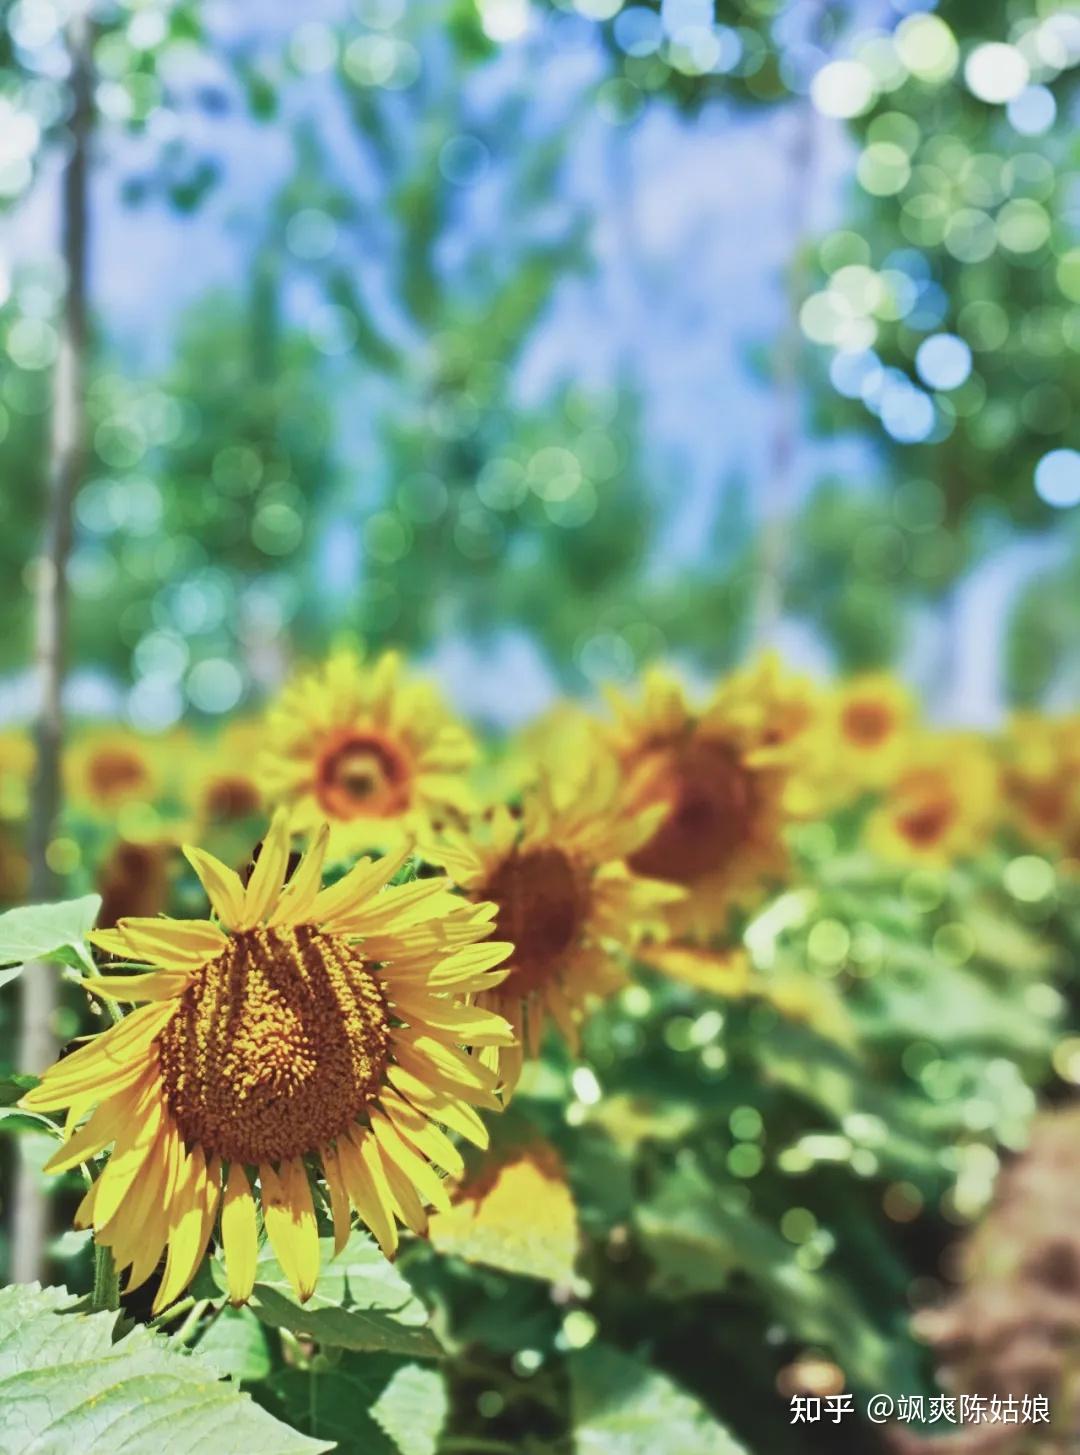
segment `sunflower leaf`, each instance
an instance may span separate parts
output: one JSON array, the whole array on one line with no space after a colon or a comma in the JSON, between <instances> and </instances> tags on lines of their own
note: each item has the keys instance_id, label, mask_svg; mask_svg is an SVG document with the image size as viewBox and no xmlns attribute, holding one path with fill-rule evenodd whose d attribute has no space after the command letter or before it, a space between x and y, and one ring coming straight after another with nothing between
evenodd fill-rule
<instances>
[{"instance_id":1,"label":"sunflower leaf","mask_svg":"<svg viewBox=\"0 0 1080 1455\"><path fill-rule=\"evenodd\" d=\"M45 959L85 968L92 964L86 938L98 915L102 903L100 895L93 894L72 900L21 907L0 914L0 966L7 967L0 974L0 985L13 978L28 962Z\"/></svg>"},{"instance_id":2,"label":"sunflower leaf","mask_svg":"<svg viewBox=\"0 0 1080 1455\"><path fill-rule=\"evenodd\" d=\"M428 1358L440 1355L441 1347L427 1324L427 1312L400 1273L388 1263L371 1239L359 1231L353 1233L343 1251L334 1259L332 1239L321 1239L322 1272L312 1297L302 1305L293 1297L290 1286L268 1244L261 1251L251 1308L265 1324L310 1337L323 1346Z\"/></svg>"},{"instance_id":3,"label":"sunflower leaf","mask_svg":"<svg viewBox=\"0 0 1080 1455\"><path fill-rule=\"evenodd\" d=\"M308 1370L283 1368L269 1375L260 1397L292 1425L315 1437L337 1441L339 1455L435 1455L449 1408L444 1379L435 1370L388 1355L345 1352L332 1362L317 1359Z\"/></svg>"},{"instance_id":4,"label":"sunflower leaf","mask_svg":"<svg viewBox=\"0 0 1080 1455\"><path fill-rule=\"evenodd\" d=\"M77 1312L77 1300L65 1289L29 1285L0 1289L0 1448L8 1455L34 1455L59 1448L86 1451L108 1448L115 1455L132 1455L152 1448L158 1455L233 1455L238 1450L257 1450L262 1455L311 1455L334 1448L287 1427L231 1384L219 1380L213 1365L139 1326L114 1341L117 1314Z\"/></svg>"},{"instance_id":5,"label":"sunflower leaf","mask_svg":"<svg viewBox=\"0 0 1080 1455\"><path fill-rule=\"evenodd\" d=\"M745 1451L700 1402L662 1374L613 1349L597 1345L570 1356L569 1365L575 1434L574 1455L653 1455L660 1450L678 1450L680 1455L745 1455Z\"/></svg>"}]
</instances>

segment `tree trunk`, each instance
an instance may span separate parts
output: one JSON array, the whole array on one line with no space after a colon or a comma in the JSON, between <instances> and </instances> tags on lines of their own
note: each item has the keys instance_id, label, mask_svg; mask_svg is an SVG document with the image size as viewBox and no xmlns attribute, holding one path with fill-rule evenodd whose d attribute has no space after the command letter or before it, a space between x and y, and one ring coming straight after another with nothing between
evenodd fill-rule
<instances>
[{"instance_id":1,"label":"tree trunk","mask_svg":"<svg viewBox=\"0 0 1080 1455\"><path fill-rule=\"evenodd\" d=\"M85 404L88 343L87 277L89 144L93 118L91 26L86 4L79 4L66 25L72 107L69 129L69 150L62 175L61 244L67 283L60 330L60 346L54 375L48 497L43 545L36 578L36 627L35 660L38 700L35 733L37 760L29 839L31 901L40 902L56 895L55 878L48 862L48 846L53 838L61 801L62 689L65 666L67 626L67 569L71 546L73 501L84 473L86 449ZM12 1226L12 1280L25 1283L42 1277L50 1205L41 1188L40 1172L27 1158L19 1159ZM57 1049L53 1023L57 1000L57 967L41 963L27 966L21 978L22 1010L18 1063L23 1072L40 1073L55 1057Z\"/></svg>"},{"instance_id":2,"label":"tree trunk","mask_svg":"<svg viewBox=\"0 0 1080 1455\"><path fill-rule=\"evenodd\" d=\"M753 608L751 639L757 651L769 646L782 615L798 463L800 389L799 366L803 346L799 313L807 291L807 267L804 251L815 182L816 142L816 113L808 99L795 102L790 119L792 131L787 151L787 230L790 252L787 286L787 314L775 353L773 424L768 446L757 587Z\"/></svg>"}]
</instances>

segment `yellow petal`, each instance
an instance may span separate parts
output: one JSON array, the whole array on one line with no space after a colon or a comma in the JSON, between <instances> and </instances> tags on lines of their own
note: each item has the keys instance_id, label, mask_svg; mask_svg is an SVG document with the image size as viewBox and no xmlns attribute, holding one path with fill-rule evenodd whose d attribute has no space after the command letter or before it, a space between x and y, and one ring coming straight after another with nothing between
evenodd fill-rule
<instances>
[{"instance_id":1,"label":"yellow petal","mask_svg":"<svg viewBox=\"0 0 1080 1455\"><path fill-rule=\"evenodd\" d=\"M254 1285L258 1251L258 1239L255 1200L245 1171L239 1163L233 1163L230 1167L222 1204L221 1229L230 1302L238 1307L250 1298Z\"/></svg>"},{"instance_id":2,"label":"yellow petal","mask_svg":"<svg viewBox=\"0 0 1080 1455\"><path fill-rule=\"evenodd\" d=\"M445 1089L438 1089L401 1066L390 1065L387 1069L388 1080L429 1117L439 1121L482 1150L488 1147L490 1139L486 1125L472 1107L454 1098L453 1093Z\"/></svg>"},{"instance_id":3,"label":"yellow petal","mask_svg":"<svg viewBox=\"0 0 1080 1455\"><path fill-rule=\"evenodd\" d=\"M206 1245L202 1238L205 1221L207 1186L205 1157L200 1147L195 1147L185 1160L171 1210L167 1257L164 1271L151 1311L156 1314L173 1303L193 1277ZM209 1236L208 1224L205 1233Z\"/></svg>"},{"instance_id":4,"label":"yellow petal","mask_svg":"<svg viewBox=\"0 0 1080 1455\"><path fill-rule=\"evenodd\" d=\"M426 1027L451 1033L456 1041L473 1045L512 1045L515 1039L512 1027L503 1017L481 1007L461 1004L428 996L412 988L404 989L394 986L392 990L394 1007L406 1021L422 1023Z\"/></svg>"},{"instance_id":5,"label":"yellow petal","mask_svg":"<svg viewBox=\"0 0 1080 1455\"><path fill-rule=\"evenodd\" d=\"M184 846L183 852L200 880L213 908L224 926L231 927L240 924L243 917L245 891L241 879L236 872L208 853L193 846Z\"/></svg>"},{"instance_id":6,"label":"yellow petal","mask_svg":"<svg viewBox=\"0 0 1080 1455\"><path fill-rule=\"evenodd\" d=\"M348 1192L339 1157L336 1148L328 1147L323 1149L321 1155L326 1183L330 1194L335 1242L334 1250L335 1256L341 1252L348 1241L351 1231L351 1216Z\"/></svg>"},{"instance_id":7,"label":"yellow petal","mask_svg":"<svg viewBox=\"0 0 1080 1455\"><path fill-rule=\"evenodd\" d=\"M289 815L287 809L279 809L275 814L262 844L246 888L243 911L243 928L250 928L262 922L276 902L282 888L290 852Z\"/></svg>"},{"instance_id":8,"label":"yellow petal","mask_svg":"<svg viewBox=\"0 0 1080 1455\"><path fill-rule=\"evenodd\" d=\"M358 1214L375 1237L385 1257L392 1260L398 1248L398 1236L391 1198L377 1150L367 1135L351 1134L339 1139L338 1151L350 1198Z\"/></svg>"},{"instance_id":9,"label":"yellow petal","mask_svg":"<svg viewBox=\"0 0 1080 1455\"><path fill-rule=\"evenodd\" d=\"M312 911L312 921L327 929L333 929L338 916L350 914L362 906L388 882L411 854L412 844L407 844L378 860L362 859L341 880L317 894Z\"/></svg>"},{"instance_id":10,"label":"yellow petal","mask_svg":"<svg viewBox=\"0 0 1080 1455\"><path fill-rule=\"evenodd\" d=\"M321 884L323 867L329 838L329 825L324 823L283 891L277 906L268 919L268 925L300 923L310 917Z\"/></svg>"},{"instance_id":11,"label":"yellow petal","mask_svg":"<svg viewBox=\"0 0 1080 1455\"><path fill-rule=\"evenodd\" d=\"M266 1164L259 1166L265 1226L276 1256L299 1300L303 1302L310 1298L318 1278L319 1266L318 1231L307 1173L301 1160L291 1159L282 1164L280 1177Z\"/></svg>"},{"instance_id":12,"label":"yellow petal","mask_svg":"<svg viewBox=\"0 0 1080 1455\"><path fill-rule=\"evenodd\" d=\"M115 929L92 931L89 937L93 943L116 958L146 962L163 968L194 969L221 953L224 943L224 936L220 927L207 920L182 921L163 918L146 918L130 917L121 920Z\"/></svg>"},{"instance_id":13,"label":"yellow petal","mask_svg":"<svg viewBox=\"0 0 1080 1455\"><path fill-rule=\"evenodd\" d=\"M446 1211L450 1205L448 1193L442 1181L430 1164L406 1143L383 1113L373 1109L370 1113L371 1125L387 1165L392 1162L398 1167L424 1201Z\"/></svg>"},{"instance_id":14,"label":"yellow petal","mask_svg":"<svg viewBox=\"0 0 1080 1455\"><path fill-rule=\"evenodd\" d=\"M146 974L123 976L86 976L82 983L86 990L106 998L127 1003L141 1003L174 999L181 995L189 982L190 976L184 972L157 971Z\"/></svg>"},{"instance_id":15,"label":"yellow petal","mask_svg":"<svg viewBox=\"0 0 1080 1455\"><path fill-rule=\"evenodd\" d=\"M387 1088L380 1093L379 1101L399 1134L425 1157L451 1175L459 1178L464 1174L465 1166L460 1152L438 1127L421 1112L412 1106L400 1095Z\"/></svg>"}]
</instances>

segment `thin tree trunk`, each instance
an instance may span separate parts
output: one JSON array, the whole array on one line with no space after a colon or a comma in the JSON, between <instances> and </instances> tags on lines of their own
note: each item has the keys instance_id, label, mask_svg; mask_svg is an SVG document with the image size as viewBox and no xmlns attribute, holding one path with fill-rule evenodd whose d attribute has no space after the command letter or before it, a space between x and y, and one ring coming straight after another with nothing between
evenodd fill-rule
<instances>
[{"instance_id":1,"label":"thin tree trunk","mask_svg":"<svg viewBox=\"0 0 1080 1455\"><path fill-rule=\"evenodd\" d=\"M789 119L792 131L786 155L787 230L790 246L790 260L787 283L787 313L775 355L773 425L768 447L758 581L753 608L751 641L759 651L770 643L782 614L784 589L791 543L792 513L797 480L800 397L799 365L803 348L799 313L807 292L808 272L804 251L815 182L816 158L816 114L809 100L796 101Z\"/></svg>"},{"instance_id":2,"label":"thin tree trunk","mask_svg":"<svg viewBox=\"0 0 1080 1455\"><path fill-rule=\"evenodd\" d=\"M72 111L69 125L70 149L62 172L61 245L67 282L54 380L48 498L42 551L36 583L36 665L38 704L35 732L37 760L29 839L31 900L37 902L55 895L56 884L47 856L61 803L62 687L65 668L67 627L67 569L72 537L72 506L84 473L86 449L85 404L88 339L87 279L89 142L93 119L91 26L85 3L77 5L67 25ZM50 1205L41 1190L39 1170L23 1157L18 1166L12 1226L12 1280L25 1283L42 1277ZM39 1073L55 1058L57 1047L53 1024L57 1000L56 966L41 963L28 966L21 978L22 994L19 1065L24 1072Z\"/></svg>"}]
</instances>

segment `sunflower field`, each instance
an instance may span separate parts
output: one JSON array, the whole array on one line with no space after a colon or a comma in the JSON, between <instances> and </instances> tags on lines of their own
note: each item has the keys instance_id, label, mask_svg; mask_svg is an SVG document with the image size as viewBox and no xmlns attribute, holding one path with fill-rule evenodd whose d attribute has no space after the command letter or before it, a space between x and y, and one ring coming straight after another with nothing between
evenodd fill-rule
<instances>
[{"instance_id":1,"label":"sunflower field","mask_svg":"<svg viewBox=\"0 0 1080 1455\"><path fill-rule=\"evenodd\" d=\"M1074 1455L1080 1447L1080 675L1080 154L1080 2L1060 0L342 0L243 7L230 0L0 0L0 1240L0 1455Z\"/></svg>"}]
</instances>

